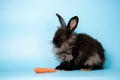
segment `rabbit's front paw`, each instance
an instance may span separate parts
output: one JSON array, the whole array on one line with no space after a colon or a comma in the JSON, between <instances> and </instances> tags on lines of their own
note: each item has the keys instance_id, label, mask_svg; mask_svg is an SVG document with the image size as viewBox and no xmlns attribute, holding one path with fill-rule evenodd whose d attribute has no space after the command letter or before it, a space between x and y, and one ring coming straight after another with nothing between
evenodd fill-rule
<instances>
[{"instance_id":1,"label":"rabbit's front paw","mask_svg":"<svg viewBox=\"0 0 120 80\"><path fill-rule=\"evenodd\" d=\"M54 69L59 70L63 70L63 67L62 66L58 66Z\"/></svg>"}]
</instances>

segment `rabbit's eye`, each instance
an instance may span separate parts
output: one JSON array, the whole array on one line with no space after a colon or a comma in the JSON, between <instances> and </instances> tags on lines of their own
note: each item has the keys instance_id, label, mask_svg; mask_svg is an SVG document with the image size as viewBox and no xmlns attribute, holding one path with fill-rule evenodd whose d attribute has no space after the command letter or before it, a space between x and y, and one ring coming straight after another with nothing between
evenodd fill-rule
<instances>
[{"instance_id":1,"label":"rabbit's eye","mask_svg":"<svg viewBox=\"0 0 120 80\"><path fill-rule=\"evenodd\" d=\"M64 35L61 36L62 39L66 39L66 36Z\"/></svg>"},{"instance_id":2,"label":"rabbit's eye","mask_svg":"<svg viewBox=\"0 0 120 80\"><path fill-rule=\"evenodd\" d=\"M58 39L54 38L53 40L53 44L57 47L61 47L61 41Z\"/></svg>"}]
</instances>

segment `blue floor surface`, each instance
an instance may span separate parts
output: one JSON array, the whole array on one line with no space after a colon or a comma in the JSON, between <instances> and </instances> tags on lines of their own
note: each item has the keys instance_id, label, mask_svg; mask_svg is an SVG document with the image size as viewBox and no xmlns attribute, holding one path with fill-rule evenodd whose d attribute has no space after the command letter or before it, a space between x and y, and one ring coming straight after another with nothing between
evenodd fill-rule
<instances>
[{"instance_id":1,"label":"blue floor surface","mask_svg":"<svg viewBox=\"0 0 120 80\"><path fill-rule=\"evenodd\" d=\"M120 72L119 70L105 70L89 71L82 71L76 70L78 71L58 71L54 73L47 73L37 74L33 71L25 71L27 72L23 71L25 72L21 71L20 72L18 71L14 71L10 72L12 71L7 72L3 71L5 72L0 72L0 80L68 80L66 79L71 80L119 80Z\"/></svg>"}]
</instances>

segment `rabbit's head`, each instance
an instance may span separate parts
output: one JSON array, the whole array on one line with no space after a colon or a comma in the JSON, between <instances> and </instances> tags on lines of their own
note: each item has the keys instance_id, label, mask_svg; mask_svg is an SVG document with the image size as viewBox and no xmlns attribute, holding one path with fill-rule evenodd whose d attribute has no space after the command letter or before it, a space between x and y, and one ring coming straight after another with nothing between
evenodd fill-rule
<instances>
[{"instance_id":1,"label":"rabbit's head","mask_svg":"<svg viewBox=\"0 0 120 80\"><path fill-rule=\"evenodd\" d=\"M63 18L58 14L56 14L58 18L61 25L56 32L53 39L53 45L54 43L55 47L59 47L57 48L61 47L62 44L68 40L77 26L79 20L77 16L72 17L69 21L67 25L66 24Z\"/></svg>"}]
</instances>

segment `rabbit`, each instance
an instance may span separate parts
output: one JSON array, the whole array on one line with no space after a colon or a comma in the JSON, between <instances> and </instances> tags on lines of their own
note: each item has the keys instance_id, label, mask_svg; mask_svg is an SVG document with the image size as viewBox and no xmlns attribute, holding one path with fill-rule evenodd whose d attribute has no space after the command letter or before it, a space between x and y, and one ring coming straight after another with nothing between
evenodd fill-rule
<instances>
[{"instance_id":1,"label":"rabbit","mask_svg":"<svg viewBox=\"0 0 120 80\"><path fill-rule=\"evenodd\" d=\"M75 33L74 31L76 28L78 24L79 19L78 16L75 16L70 19L67 25L66 24L63 18L58 14L55 15L58 17L58 18L61 25L55 33L54 37L53 38L52 42L54 46L53 48L56 56L61 63L60 62L60 66L59 64L55 69L62 70L94 70L103 69L104 67L105 57L104 50L100 42L97 41L97 40L86 34L80 33Z\"/></svg>"}]
</instances>

